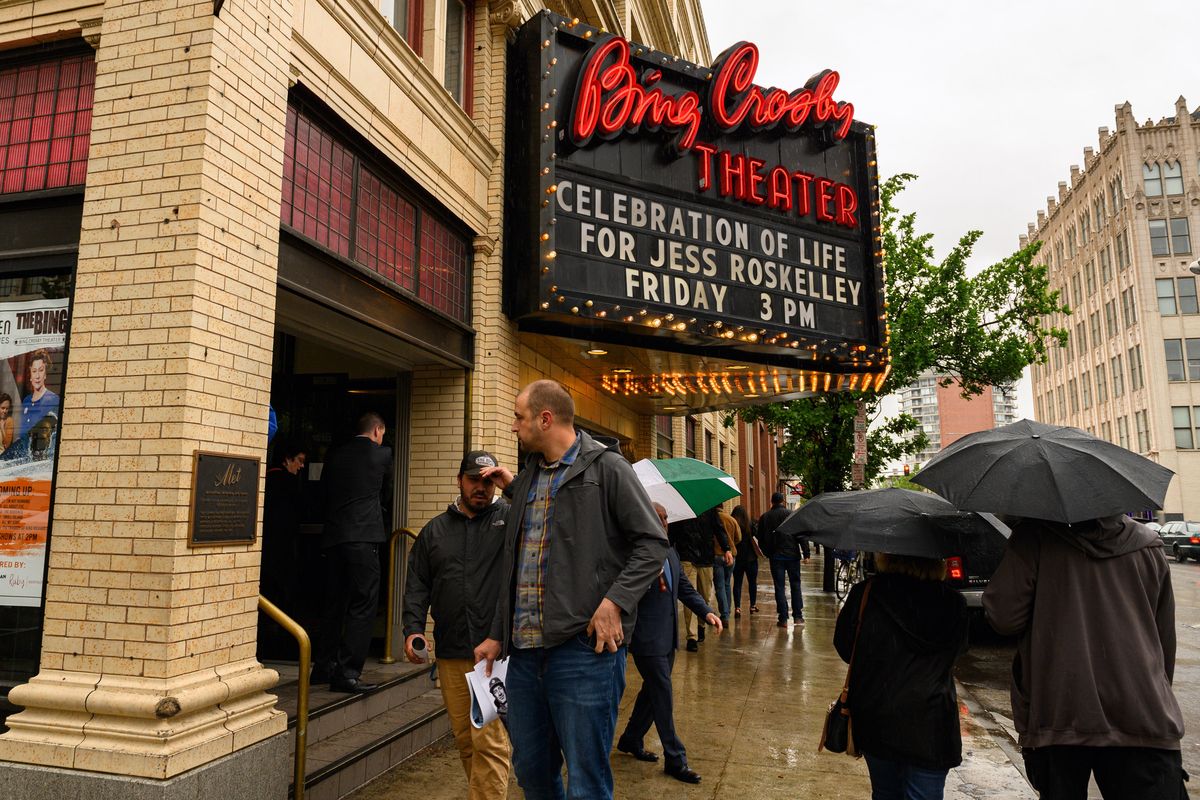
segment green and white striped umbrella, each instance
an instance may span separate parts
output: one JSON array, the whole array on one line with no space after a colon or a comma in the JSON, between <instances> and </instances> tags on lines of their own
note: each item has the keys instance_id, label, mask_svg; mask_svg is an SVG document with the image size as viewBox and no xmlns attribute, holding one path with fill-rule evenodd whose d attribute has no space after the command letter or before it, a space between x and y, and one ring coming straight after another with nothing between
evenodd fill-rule
<instances>
[{"instance_id":1,"label":"green and white striped umbrella","mask_svg":"<svg viewBox=\"0 0 1200 800\"><path fill-rule=\"evenodd\" d=\"M729 499L740 496L741 492L732 476L709 464L692 458L673 458L657 460L643 459L633 465L636 474L652 500L661 504L668 510L668 523L693 518Z\"/></svg>"}]
</instances>

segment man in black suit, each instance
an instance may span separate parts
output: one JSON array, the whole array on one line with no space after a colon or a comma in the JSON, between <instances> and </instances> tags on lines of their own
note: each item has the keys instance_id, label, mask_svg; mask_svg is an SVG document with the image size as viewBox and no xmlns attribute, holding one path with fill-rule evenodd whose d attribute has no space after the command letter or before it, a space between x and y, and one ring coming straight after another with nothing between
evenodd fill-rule
<instances>
[{"instance_id":1,"label":"man in black suit","mask_svg":"<svg viewBox=\"0 0 1200 800\"><path fill-rule=\"evenodd\" d=\"M720 619L683 574L678 554L673 547L668 550L662 573L639 602L636 624L629 649L643 681L629 721L617 744L617 749L643 761L657 762L658 756L645 750L643 744L644 737L653 722L663 745L666 774L686 783L699 783L702 777L688 767L685 749L674 728L671 674L678 646L677 625L678 602L682 602L699 618L704 619L720 633L723 627ZM653 503L665 530L667 526L667 512L661 504Z\"/></svg>"},{"instance_id":2,"label":"man in black suit","mask_svg":"<svg viewBox=\"0 0 1200 800\"><path fill-rule=\"evenodd\" d=\"M387 538L381 503L381 491L391 468L391 449L381 444L387 427L378 413L368 412L358 420L357 436L329 453L323 468L321 481L325 499L325 523L321 543L327 567L327 594L312 677L314 683L329 682L332 691L354 693L368 692L378 687L360 680L370 642L376 613L380 580L379 547Z\"/></svg>"}]
</instances>

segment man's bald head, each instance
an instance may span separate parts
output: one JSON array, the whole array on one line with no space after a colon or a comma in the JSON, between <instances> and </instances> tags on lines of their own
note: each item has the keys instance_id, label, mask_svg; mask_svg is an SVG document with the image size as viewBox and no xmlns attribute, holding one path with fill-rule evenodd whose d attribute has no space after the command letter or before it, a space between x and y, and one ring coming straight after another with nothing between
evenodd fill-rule
<instances>
[{"instance_id":1,"label":"man's bald head","mask_svg":"<svg viewBox=\"0 0 1200 800\"><path fill-rule=\"evenodd\" d=\"M555 425L574 426L575 406L570 394L562 384L555 380L541 379L530 384L523 391L528 410L535 417L546 411L551 412Z\"/></svg>"},{"instance_id":2,"label":"man's bald head","mask_svg":"<svg viewBox=\"0 0 1200 800\"><path fill-rule=\"evenodd\" d=\"M653 502L652 505L659 517L664 529L667 529L668 523L668 513L665 507L661 504L657 502Z\"/></svg>"}]
</instances>

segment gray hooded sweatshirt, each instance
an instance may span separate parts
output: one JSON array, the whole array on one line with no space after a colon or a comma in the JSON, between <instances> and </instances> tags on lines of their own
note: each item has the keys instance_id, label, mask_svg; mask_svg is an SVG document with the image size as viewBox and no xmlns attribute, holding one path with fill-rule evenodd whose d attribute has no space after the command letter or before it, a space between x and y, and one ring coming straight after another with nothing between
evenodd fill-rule
<instances>
[{"instance_id":1,"label":"gray hooded sweatshirt","mask_svg":"<svg viewBox=\"0 0 1200 800\"><path fill-rule=\"evenodd\" d=\"M1012 671L1011 702L1020 745L1033 748L1057 745L1141 747L1178 750L1184 730L1182 715L1171 687L1176 647L1174 599L1168 563L1157 534L1126 516L1115 516L1071 526L1029 519L1015 526L1006 554L982 597L988 620L999 633L1021 635Z\"/></svg>"}]
</instances>

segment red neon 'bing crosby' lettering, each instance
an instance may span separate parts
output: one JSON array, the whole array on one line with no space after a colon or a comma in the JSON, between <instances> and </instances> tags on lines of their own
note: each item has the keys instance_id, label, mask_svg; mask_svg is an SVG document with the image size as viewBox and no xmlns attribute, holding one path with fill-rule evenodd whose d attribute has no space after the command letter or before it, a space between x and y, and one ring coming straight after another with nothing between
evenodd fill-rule
<instances>
[{"instance_id":1,"label":"red neon 'bing crosby' lettering","mask_svg":"<svg viewBox=\"0 0 1200 800\"><path fill-rule=\"evenodd\" d=\"M640 79L630 60L629 42L621 37L614 37L592 48L584 59L579 76L570 128L571 138L577 146L584 146L596 135L609 139L620 133L666 129L681 133L677 144L682 151L695 147L705 108L698 93L691 90L672 96L655 86L663 77L660 69L646 69ZM744 41L724 52L714 66L714 76L707 93L707 109L716 127L731 133L745 125L758 132L781 126L792 132L807 124L837 124L832 133L836 139L845 139L853 121L853 105L832 99L840 78L836 71L827 70L812 78L804 88L789 93L777 88L764 89L753 83L759 60L758 47Z\"/></svg>"}]
</instances>

